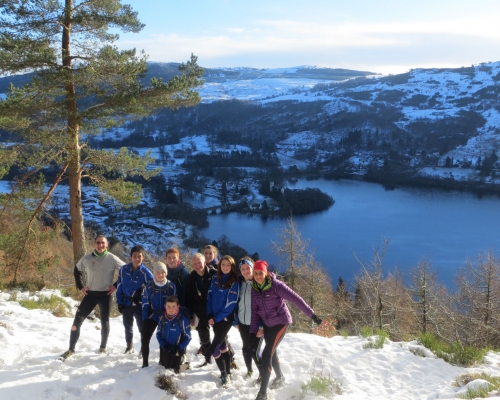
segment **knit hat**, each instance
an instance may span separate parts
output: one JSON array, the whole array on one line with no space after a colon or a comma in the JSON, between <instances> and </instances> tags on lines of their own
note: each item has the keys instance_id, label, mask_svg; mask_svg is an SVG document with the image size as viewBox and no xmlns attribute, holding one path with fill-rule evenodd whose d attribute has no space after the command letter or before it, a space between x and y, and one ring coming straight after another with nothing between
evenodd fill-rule
<instances>
[{"instance_id":1,"label":"knit hat","mask_svg":"<svg viewBox=\"0 0 500 400\"><path fill-rule=\"evenodd\" d=\"M268 271L267 270L268 265L266 261L260 260L259 260L254 263L254 271L262 271L266 273L266 275Z\"/></svg>"},{"instance_id":2,"label":"knit hat","mask_svg":"<svg viewBox=\"0 0 500 400\"><path fill-rule=\"evenodd\" d=\"M167 273L167 269L166 265L162 262L157 262L154 266L154 267L153 271L155 275L157 271L164 271L166 275Z\"/></svg>"},{"instance_id":3,"label":"knit hat","mask_svg":"<svg viewBox=\"0 0 500 400\"><path fill-rule=\"evenodd\" d=\"M239 266L240 268L245 264L249 265L253 270L254 265L253 261L245 259L243 259L239 261Z\"/></svg>"}]
</instances>

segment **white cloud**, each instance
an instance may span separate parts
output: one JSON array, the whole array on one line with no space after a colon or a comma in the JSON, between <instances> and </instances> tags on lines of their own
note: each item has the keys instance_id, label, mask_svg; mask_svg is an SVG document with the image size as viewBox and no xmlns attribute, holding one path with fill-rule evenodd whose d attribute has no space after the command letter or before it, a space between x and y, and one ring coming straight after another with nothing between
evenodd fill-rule
<instances>
[{"instance_id":1,"label":"white cloud","mask_svg":"<svg viewBox=\"0 0 500 400\"><path fill-rule=\"evenodd\" d=\"M198 56L202 65L209 66L230 66L243 65L243 62L227 61L231 59L247 59L254 57L254 63L244 63L251 66L276 66L276 58L297 60L294 64L319 64L339 67L339 60L345 67L360 69L361 65L367 63L366 57L373 57L366 69L374 71L374 66L384 66L384 72L395 72L425 65L437 66L475 63L498 58L495 51L500 45L500 31L493 16L480 18L476 17L434 21L403 21L384 23L365 23L349 22L325 24L287 20L260 20L249 29L225 27L215 34L190 36L177 34L155 35L146 40L119 42L124 47L144 48L152 61L185 61L192 52Z\"/></svg>"},{"instance_id":2,"label":"white cloud","mask_svg":"<svg viewBox=\"0 0 500 400\"><path fill-rule=\"evenodd\" d=\"M245 31L243 28L226 28L225 30L232 33L241 33Z\"/></svg>"}]
</instances>

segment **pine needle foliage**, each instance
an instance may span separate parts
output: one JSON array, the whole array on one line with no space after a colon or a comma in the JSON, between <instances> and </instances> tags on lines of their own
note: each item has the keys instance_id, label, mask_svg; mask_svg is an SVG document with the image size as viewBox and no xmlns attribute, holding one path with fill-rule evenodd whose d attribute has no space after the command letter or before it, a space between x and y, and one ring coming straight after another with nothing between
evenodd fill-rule
<instances>
[{"instance_id":1,"label":"pine needle foliage","mask_svg":"<svg viewBox=\"0 0 500 400\"><path fill-rule=\"evenodd\" d=\"M147 68L147 55L134 49L120 50L113 44L119 37L116 32L139 32L144 26L133 9L119 0L0 0L0 75L26 74L28 83L20 87L11 86L5 99L0 100L0 128L9 133L8 144L0 144L0 178L15 168L17 178L11 194L0 199L0 220L2 224L8 213L17 219L19 229L7 232L0 240L1 248L6 251L8 259L16 259L16 265L9 268L21 268L25 261L24 250L32 248L37 240L45 240L37 224L44 218L52 219L47 209L56 187L63 182L68 183L73 254L75 263L86 252L82 206L82 179L97 186L102 196L110 198L125 206L137 204L142 196L142 187L129 179L136 177L149 178L160 171L147 171L147 165L154 163L150 153L139 157L124 147L117 152L90 148L89 139L102 131L134 117L143 117L162 107L176 108L195 105L201 100L195 89L203 83L200 79L203 71L197 64L197 58L193 56L179 67L179 75L168 82L153 77L147 86L141 83Z\"/></svg>"}]
</instances>

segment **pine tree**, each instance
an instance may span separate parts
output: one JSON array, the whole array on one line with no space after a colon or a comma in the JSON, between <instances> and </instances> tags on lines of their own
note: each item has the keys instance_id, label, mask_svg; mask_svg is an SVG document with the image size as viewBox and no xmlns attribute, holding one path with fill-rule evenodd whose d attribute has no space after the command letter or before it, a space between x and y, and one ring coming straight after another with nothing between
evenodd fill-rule
<instances>
[{"instance_id":1,"label":"pine tree","mask_svg":"<svg viewBox=\"0 0 500 400\"><path fill-rule=\"evenodd\" d=\"M69 185L69 199L74 260L78 260L85 252L84 223L82 212L82 178L98 186L101 193L126 205L138 204L142 196L141 186L126 179L137 175L149 178L158 171L146 171L146 166L153 161L149 153L141 157L133 154L123 147L119 152L91 149L87 140L103 130L134 116L144 116L161 107L175 108L197 104L201 98L194 89L202 84L200 78L203 72L194 56L179 68L181 74L167 83L153 77L147 87L140 82L146 71L146 55L133 50L120 50L113 45L119 35L110 31L138 32L144 27L133 8L116 0L0 0L0 74L6 75L30 73L32 78L30 83L22 87L11 86L6 99L0 102L0 128L12 133L12 141L16 146L0 146L0 178L14 165L24 173L18 180L11 197L3 197L2 207L12 207L14 197L20 198L25 187L40 177L49 166L56 171L48 188L40 191L38 202L31 210L31 215L23 219L24 231L17 236L17 253L22 264L23 248L27 247L37 220L44 214L45 208L58 184L66 180Z\"/></svg>"}]
</instances>

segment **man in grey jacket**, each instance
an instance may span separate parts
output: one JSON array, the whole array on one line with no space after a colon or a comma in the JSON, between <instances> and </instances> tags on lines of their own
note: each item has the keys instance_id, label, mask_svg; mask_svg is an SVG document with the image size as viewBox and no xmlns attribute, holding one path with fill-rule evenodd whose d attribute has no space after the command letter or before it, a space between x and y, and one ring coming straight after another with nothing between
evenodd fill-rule
<instances>
[{"instance_id":1,"label":"man in grey jacket","mask_svg":"<svg viewBox=\"0 0 500 400\"><path fill-rule=\"evenodd\" d=\"M69 349L59 358L63 361L74 354L76 344L80 335L80 328L83 322L95 307L97 305L99 306L101 322L101 336L100 353L105 353L109 332L109 319L112 302L112 295L116 289L113 283L115 272L119 270L125 263L116 256L108 251L108 242L106 236L100 235L95 238L94 247L94 251L82 257L75 267L74 272L76 287L85 295L77 310L71 330Z\"/></svg>"}]
</instances>

